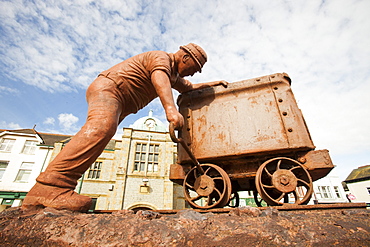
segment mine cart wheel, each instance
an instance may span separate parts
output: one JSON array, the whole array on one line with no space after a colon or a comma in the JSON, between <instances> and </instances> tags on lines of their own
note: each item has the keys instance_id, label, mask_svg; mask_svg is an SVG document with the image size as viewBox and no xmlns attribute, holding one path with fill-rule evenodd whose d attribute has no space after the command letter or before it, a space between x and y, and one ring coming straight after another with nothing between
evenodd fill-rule
<instances>
[{"instance_id":1,"label":"mine cart wheel","mask_svg":"<svg viewBox=\"0 0 370 247\"><path fill-rule=\"evenodd\" d=\"M309 201L313 192L313 187L312 180L307 170L298 162L292 159L283 157L274 158L267 161L262 164L257 171L255 181L256 187L259 194L268 205L282 205L289 202L289 198L292 194L294 200L294 204L307 204Z\"/></svg>"},{"instance_id":2,"label":"mine cart wheel","mask_svg":"<svg viewBox=\"0 0 370 247\"><path fill-rule=\"evenodd\" d=\"M258 193L256 190L253 190L253 192L254 200L257 206L260 207L268 206L268 205L263 199L258 197L259 194Z\"/></svg>"},{"instance_id":3,"label":"mine cart wheel","mask_svg":"<svg viewBox=\"0 0 370 247\"><path fill-rule=\"evenodd\" d=\"M223 169L216 165L210 164L202 164L201 167L203 168L204 174L201 174L196 167L193 168L186 174L183 185L184 190L184 194L187 201L193 208L206 209L214 208L218 207L222 207L228 204L230 199L232 188L231 181L227 173Z\"/></svg>"},{"instance_id":4,"label":"mine cart wheel","mask_svg":"<svg viewBox=\"0 0 370 247\"><path fill-rule=\"evenodd\" d=\"M233 191L231 194L229 202L227 206L232 207L230 208L234 208L239 207L240 203L240 199L239 195L237 191ZM231 205L231 203L234 199L234 205Z\"/></svg>"},{"instance_id":5,"label":"mine cart wheel","mask_svg":"<svg viewBox=\"0 0 370 247\"><path fill-rule=\"evenodd\" d=\"M267 204L263 198L258 197L259 194L258 194L257 190L253 190L253 194L254 200L257 206L260 207L265 207L270 205L268 204ZM284 197L284 203L288 203L289 202L289 198L287 194Z\"/></svg>"}]
</instances>

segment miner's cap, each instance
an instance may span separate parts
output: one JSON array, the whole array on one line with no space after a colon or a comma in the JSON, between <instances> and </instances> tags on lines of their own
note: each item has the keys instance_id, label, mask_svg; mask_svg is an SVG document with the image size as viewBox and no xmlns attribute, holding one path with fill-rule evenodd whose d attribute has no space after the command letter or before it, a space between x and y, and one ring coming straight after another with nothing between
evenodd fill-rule
<instances>
[{"instance_id":1,"label":"miner's cap","mask_svg":"<svg viewBox=\"0 0 370 247\"><path fill-rule=\"evenodd\" d=\"M182 49L186 51L187 53L191 55L191 56L196 62L199 67L198 71L201 73L201 70L204 65L207 61L207 55L205 51L199 46L193 43L189 43L189 44L182 46L180 46L180 49Z\"/></svg>"}]
</instances>

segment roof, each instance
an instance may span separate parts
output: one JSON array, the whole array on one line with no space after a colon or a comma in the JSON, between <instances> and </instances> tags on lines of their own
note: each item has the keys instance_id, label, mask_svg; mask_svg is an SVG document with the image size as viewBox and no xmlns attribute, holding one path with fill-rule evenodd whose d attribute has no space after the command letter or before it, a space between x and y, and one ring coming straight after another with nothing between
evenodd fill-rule
<instances>
[{"instance_id":1,"label":"roof","mask_svg":"<svg viewBox=\"0 0 370 247\"><path fill-rule=\"evenodd\" d=\"M155 117L153 117L153 112L151 109L149 112L149 115L141 118L135 121L130 127L131 128L138 130L154 131L159 132L167 132L167 128L166 127L163 123L162 121Z\"/></svg>"},{"instance_id":2,"label":"roof","mask_svg":"<svg viewBox=\"0 0 370 247\"><path fill-rule=\"evenodd\" d=\"M43 145L53 146L55 142L60 142L73 136L71 135L64 135L60 134L44 133L38 132L34 129L24 129L10 130L0 129L0 133L5 132L5 131L14 133L31 134L37 134L43 141Z\"/></svg>"},{"instance_id":3,"label":"roof","mask_svg":"<svg viewBox=\"0 0 370 247\"><path fill-rule=\"evenodd\" d=\"M39 133L44 142L45 145L52 146L55 144L53 143L61 142L72 137L71 135L52 134L49 133Z\"/></svg>"},{"instance_id":4,"label":"roof","mask_svg":"<svg viewBox=\"0 0 370 247\"><path fill-rule=\"evenodd\" d=\"M352 171L346 179L345 181L346 183L357 182L361 181L370 180L370 165L367 165L359 167L356 169L352 170Z\"/></svg>"},{"instance_id":5,"label":"roof","mask_svg":"<svg viewBox=\"0 0 370 247\"><path fill-rule=\"evenodd\" d=\"M73 136L71 135L56 134L48 133L44 133L38 132L34 129L24 129L10 130L0 129L0 133L5 132L5 131L14 133L31 134L37 134L43 141L42 145L50 146L54 146L55 143L61 142L68 143ZM112 150L114 150L116 141L112 139L111 139L107 145L105 149Z\"/></svg>"},{"instance_id":6,"label":"roof","mask_svg":"<svg viewBox=\"0 0 370 247\"><path fill-rule=\"evenodd\" d=\"M30 134L37 134L38 132L34 129L18 129L14 130L0 129L0 133L4 132L6 131L15 133Z\"/></svg>"}]
</instances>

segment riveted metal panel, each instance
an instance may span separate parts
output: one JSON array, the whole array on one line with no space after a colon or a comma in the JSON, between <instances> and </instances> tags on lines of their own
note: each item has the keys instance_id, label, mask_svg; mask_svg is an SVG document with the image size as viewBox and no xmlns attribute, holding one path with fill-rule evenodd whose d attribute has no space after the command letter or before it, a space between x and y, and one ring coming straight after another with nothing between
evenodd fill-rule
<instances>
[{"instance_id":1,"label":"riveted metal panel","mask_svg":"<svg viewBox=\"0 0 370 247\"><path fill-rule=\"evenodd\" d=\"M226 88L219 86L190 92L180 95L178 101L179 109L185 119L185 126L181 135L198 160L216 161L220 159L254 156L291 151L307 151L315 148L301 112L297 104L290 86L290 79L286 73L280 73L232 83ZM179 144L179 163L189 162L189 157Z\"/></svg>"}]
</instances>

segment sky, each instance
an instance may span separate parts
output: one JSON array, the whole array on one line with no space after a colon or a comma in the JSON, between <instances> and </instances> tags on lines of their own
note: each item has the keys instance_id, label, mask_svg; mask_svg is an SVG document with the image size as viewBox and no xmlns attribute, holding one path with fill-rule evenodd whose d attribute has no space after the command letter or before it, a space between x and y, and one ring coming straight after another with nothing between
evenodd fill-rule
<instances>
[{"instance_id":1,"label":"sky","mask_svg":"<svg viewBox=\"0 0 370 247\"><path fill-rule=\"evenodd\" d=\"M85 96L86 89L99 73L134 55L151 50L162 50L168 52L176 52L180 46L192 42L201 45L208 54L208 60L201 73L187 79L195 83L219 80L233 82L286 71L292 79L292 88L299 107L304 115L316 149L328 149L336 168L332 171L343 181L352 170L360 166L370 164L370 33L370 1L366 0L284 0L267 1L239 0L224 1L220 0L100 0L96 1L86 0L0 0L0 129L34 128L40 132L67 134L75 134L85 122L87 107ZM152 110L155 117L166 121L161 102L157 99L136 114L130 115L120 124L116 137L122 133L122 128L129 126Z\"/></svg>"}]
</instances>

